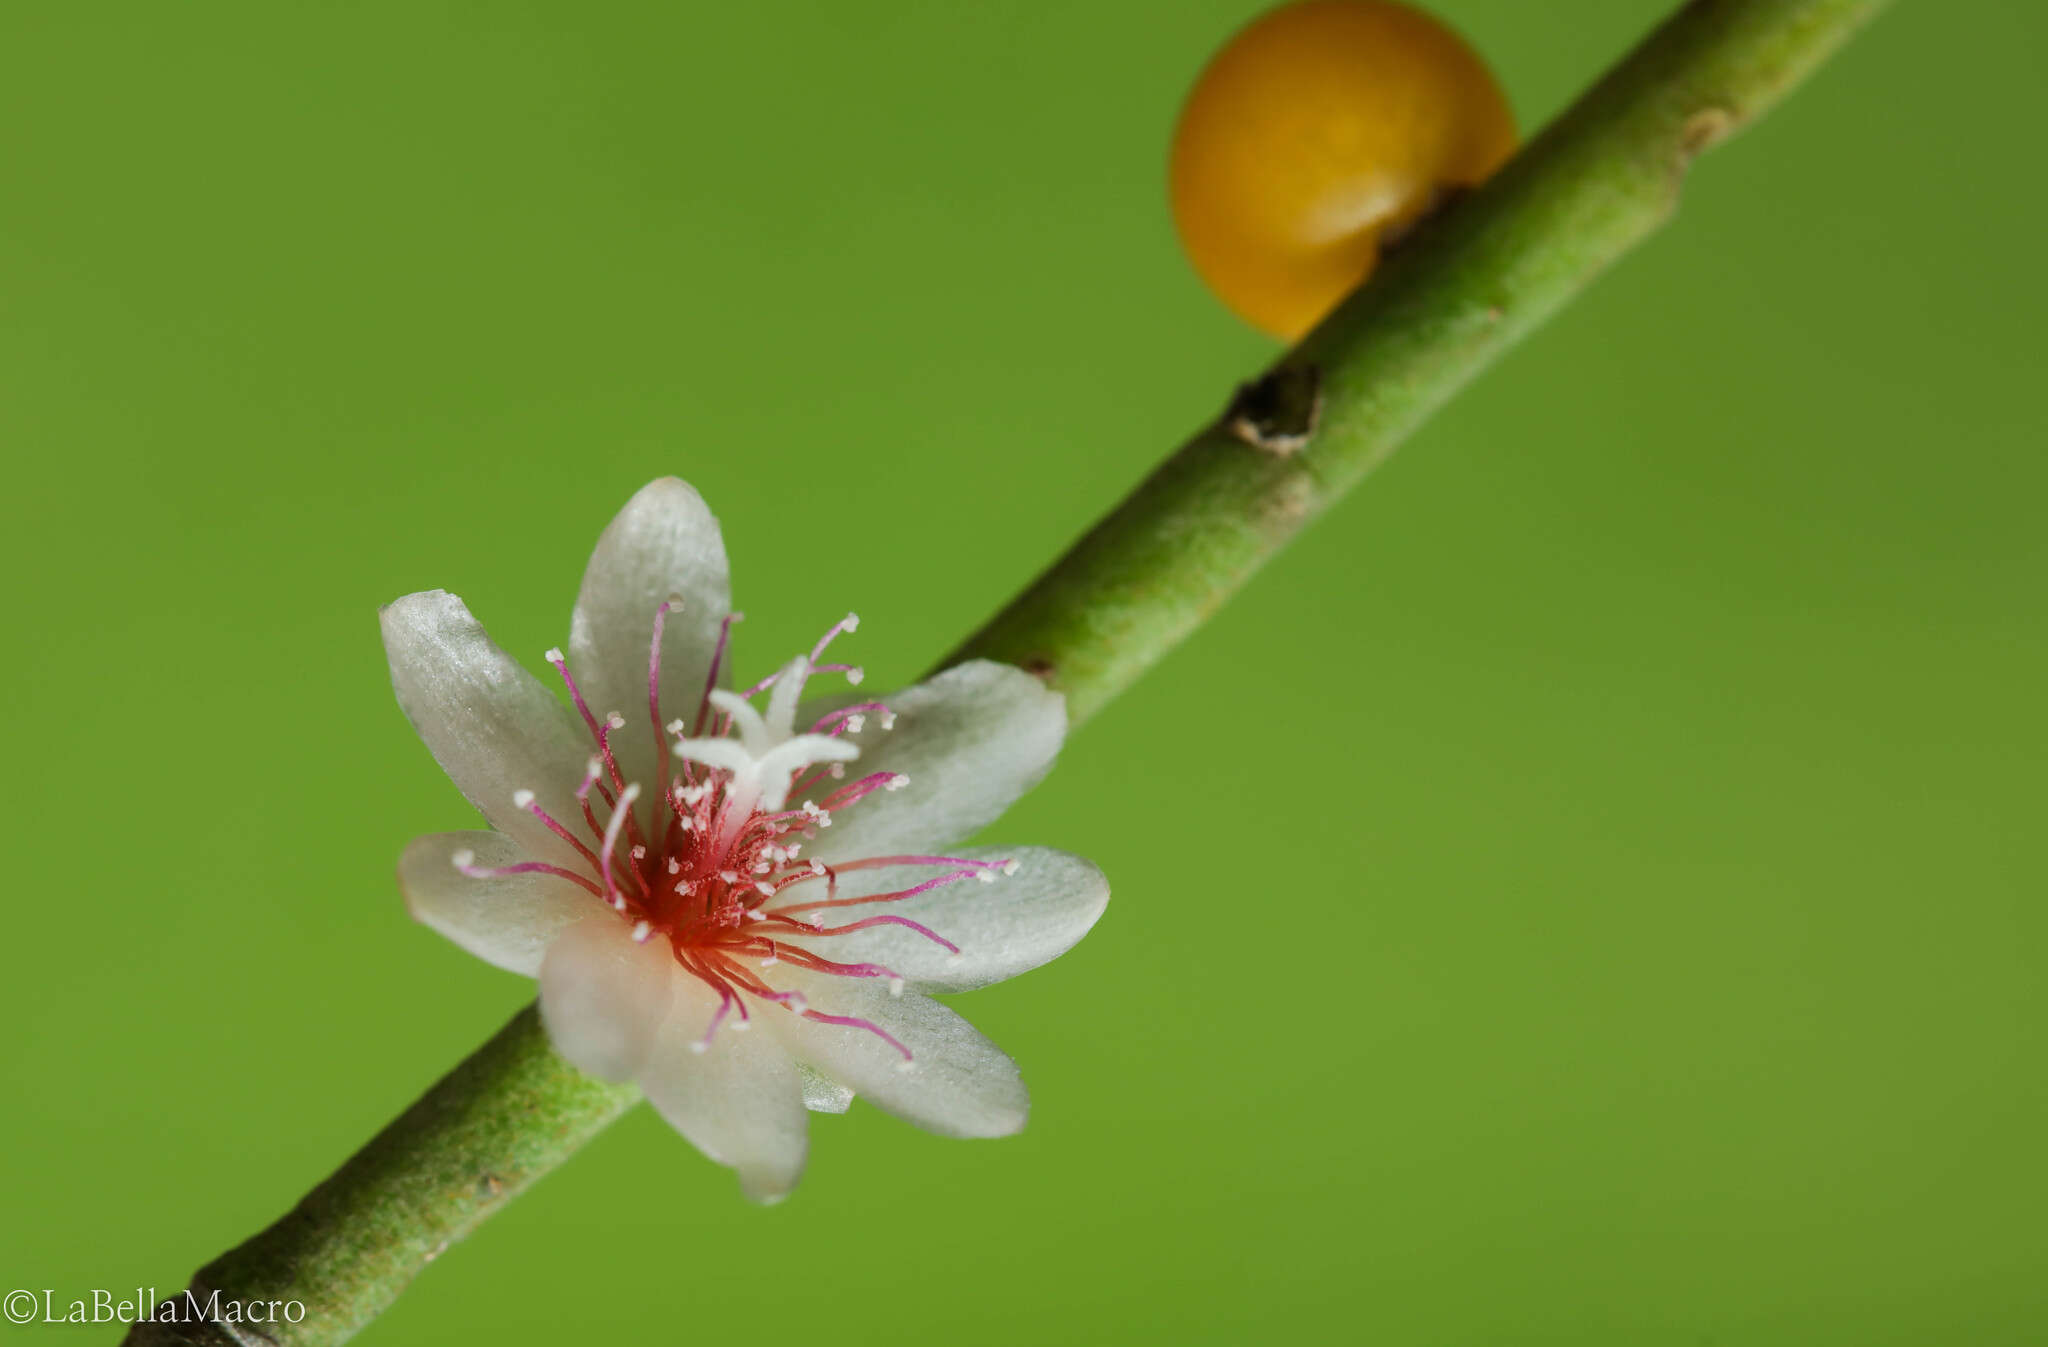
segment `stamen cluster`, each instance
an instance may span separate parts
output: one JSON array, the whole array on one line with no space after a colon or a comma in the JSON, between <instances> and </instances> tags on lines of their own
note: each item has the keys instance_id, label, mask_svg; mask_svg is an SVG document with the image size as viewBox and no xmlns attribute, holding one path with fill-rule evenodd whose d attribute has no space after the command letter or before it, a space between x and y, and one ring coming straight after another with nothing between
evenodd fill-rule
<instances>
[{"instance_id":1,"label":"stamen cluster","mask_svg":"<svg viewBox=\"0 0 2048 1347\"><path fill-rule=\"evenodd\" d=\"M858 685L860 667L819 661L835 638L858 628L854 614L834 625L814 648L740 694L718 686L736 613L724 619L703 693L689 716L665 720L660 702L662 634L665 621L682 600L670 598L654 613L646 708L660 751L655 782L628 781L612 744L628 722L620 711L593 714L560 649L548 651L595 748L575 795L581 816L557 820L524 789L513 800L577 853L580 867L532 861L507 867L479 867L472 852L456 853L455 868L474 878L542 871L574 883L611 907L636 943L665 942L680 967L719 994L719 1007L696 1049L702 1052L729 1018L734 1031L751 1026L752 1002L875 1034L912 1063L911 1049L872 1021L812 1009L801 991L778 989L769 981L778 965L847 978L886 978L892 994L901 994L905 979L881 963L836 961L810 948L810 942L883 925L902 926L958 955L958 947L926 926L888 911L837 922L838 910L892 903L970 878L989 883L1016 863L935 856L881 856L828 865L803 856L804 847L841 812L873 794L906 786L902 774L878 771L848 781L846 766L860 751L847 736L861 733L871 718L886 731L895 715L878 700L836 707L799 734L794 728L799 698L812 675L838 673ZM940 872L910 887L877 894L839 897L841 874L883 867L930 867ZM764 692L769 699L765 713L752 704Z\"/></svg>"}]
</instances>

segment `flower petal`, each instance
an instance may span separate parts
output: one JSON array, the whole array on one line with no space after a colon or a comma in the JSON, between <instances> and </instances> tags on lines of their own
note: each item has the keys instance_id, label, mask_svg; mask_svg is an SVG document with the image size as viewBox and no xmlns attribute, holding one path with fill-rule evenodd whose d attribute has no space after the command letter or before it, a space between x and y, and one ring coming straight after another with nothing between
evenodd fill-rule
<instances>
[{"instance_id":1,"label":"flower petal","mask_svg":"<svg viewBox=\"0 0 2048 1347\"><path fill-rule=\"evenodd\" d=\"M1049 771L1067 729L1063 698L1018 668L987 661L974 661L948 669L925 682L881 700L895 713L893 729L881 729L881 716L869 716L861 732L850 736L862 753L849 775L891 771L908 777L907 785L896 791L878 790L835 815L832 828L822 832L809 853L822 862L918 852L966 838L994 819Z\"/></svg>"},{"instance_id":2,"label":"flower petal","mask_svg":"<svg viewBox=\"0 0 2048 1347\"><path fill-rule=\"evenodd\" d=\"M799 1063L798 1070L806 1109L813 1112L843 1114L847 1112L854 1097L853 1090L821 1074L810 1066Z\"/></svg>"},{"instance_id":3,"label":"flower petal","mask_svg":"<svg viewBox=\"0 0 2048 1347\"><path fill-rule=\"evenodd\" d=\"M707 1043L703 1039L720 999L693 976L674 976L675 1005L639 1075L649 1101L664 1118L710 1159L734 1169L746 1196L761 1203L780 1200L796 1185L806 1158L808 1125L798 1068L779 1039L765 1032L738 1032L730 1015ZM783 1016L778 1008L759 1013Z\"/></svg>"},{"instance_id":4,"label":"flower petal","mask_svg":"<svg viewBox=\"0 0 2048 1347\"><path fill-rule=\"evenodd\" d=\"M954 1011L914 991L893 998L879 979L851 979L793 971L787 980L804 991L813 1010L867 1020L900 1041L913 1055L906 1070L902 1055L871 1031L855 1026L826 1024L785 1014L764 1014L757 1018L781 1037L795 1057L901 1119L937 1134L960 1137L989 1137L1013 1134L1025 1124L1029 1098L1014 1062Z\"/></svg>"},{"instance_id":5,"label":"flower petal","mask_svg":"<svg viewBox=\"0 0 2048 1347\"><path fill-rule=\"evenodd\" d=\"M912 920L960 948L957 955L914 929L888 922L834 936L797 939L800 943L837 962L882 964L923 990L945 992L968 991L1018 975L1062 955L1093 927L1106 908L1110 887L1099 869L1080 857L1047 848L965 849L952 853L965 860L1015 861L1017 869L986 884L970 878L946 884L909 898L823 910L814 916L832 926L885 916ZM851 872L839 878L835 893L841 900L908 889L950 872L930 866L897 866ZM822 879L790 889L777 907L794 907L826 896Z\"/></svg>"},{"instance_id":6,"label":"flower petal","mask_svg":"<svg viewBox=\"0 0 2048 1347\"><path fill-rule=\"evenodd\" d=\"M576 853L513 800L516 791L531 790L538 805L563 822L579 816L574 794L590 752L589 739L550 690L492 642L458 597L439 590L408 595L381 609L380 617L395 694L403 710L441 767L488 822L537 858L569 864Z\"/></svg>"},{"instance_id":7,"label":"flower petal","mask_svg":"<svg viewBox=\"0 0 2048 1347\"><path fill-rule=\"evenodd\" d=\"M635 944L622 918L606 910L584 918L565 928L546 949L539 973L539 1001L543 1020L556 1051L580 1070L603 1079L621 1081L633 1078L648 1058L657 1033L671 1010L673 961L664 943Z\"/></svg>"},{"instance_id":8,"label":"flower petal","mask_svg":"<svg viewBox=\"0 0 2048 1347\"><path fill-rule=\"evenodd\" d=\"M542 872L479 878L457 872L452 857L470 851L477 866L494 869L522 864L530 858L505 835L484 830L427 835L416 839L405 849L398 866L398 883L413 917L469 952L501 968L531 977L538 975L546 947L562 929L593 909L594 899L568 881Z\"/></svg>"},{"instance_id":9,"label":"flower petal","mask_svg":"<svg viewBox=\"0 0 2048 1347\"><path fill-rule=\"evenodd\" d=\"M676 595L684 602L664 618L661 669L661 710L664 720L694 718L705 689L709 666L721 626L730 611L730 574L719 524L695 489L672 476L654 481L636 493L602 533L586 568L572 617L569 650L570 668L593 715L623 714L627 728L612 742L624 776L654 791L658 741L647 702L654 618L661 604Z\"/></svg>"}]
</instances>

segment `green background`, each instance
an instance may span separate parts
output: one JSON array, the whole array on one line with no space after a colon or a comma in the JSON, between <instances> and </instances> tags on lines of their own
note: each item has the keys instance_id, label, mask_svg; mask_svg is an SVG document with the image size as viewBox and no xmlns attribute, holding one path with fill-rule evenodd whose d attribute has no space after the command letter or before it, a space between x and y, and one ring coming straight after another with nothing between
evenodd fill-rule
<instances>
[{"instance_id":1,"label":"green background","mask_svg":"<svg viewBox=\"0 0 2048 1347\"><path fill-rule=\"evenodd\" d=\"M754 1341L1595 1343L2022 1343L2048 1336L2041 825L2048 649L2041 400L2040 6L1904 3L1766 124L1702 163L1679 221L1464 397L1182 650L1073 740L1055 776L993 832L1094 857L1117 892L1101 928L1060 964L961 1003L1024 1067L1037 1103L1026 1134L1001 1144L940 1141L867 1110L817 1120L811 1172L790 1203L764 1211L642 1109L433 1267L365 1340L383 1344ZM285 1207L531 994L406 920L390 871L406 838L471 819L391 703L373 612L409 589L453 588L521 655L558 643L588 544L634 487L671 471L697 483L725 520L751 670L857 608L857 649L883 687L911 678L1011 593L1270 353L1203 293L1177 254L1163 202L1164 144L1180 92L1253 2L240 4L12 4L0 16L0 545L10 642L0 683L7 845L0 1288L172 1287ZM1443 0L1536 126L1661 10L1641 0ZM80 1330L0 1327L0 1341L87 1340Z\"/></svg>"}]
</instances>

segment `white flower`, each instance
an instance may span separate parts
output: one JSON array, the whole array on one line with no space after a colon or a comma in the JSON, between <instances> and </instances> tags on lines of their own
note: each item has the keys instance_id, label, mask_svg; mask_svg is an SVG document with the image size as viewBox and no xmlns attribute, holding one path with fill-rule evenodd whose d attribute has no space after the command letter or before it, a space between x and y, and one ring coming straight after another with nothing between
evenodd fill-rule
<instances>
[{"instance_id":1,"label":"white flower","mask_svg":"<svg viewBox=\"0 0 2048 1347\"><path fill-rule=\"evenodd\" d=\"M503 968L538 978L542 1017L558 1052L591 1075L638 1082L665 1118L761 1201L785 1196L800 1175L807 1147L806 1109L843 1112L856 1093L917 1126L953 1136L1003 1136L1023 1126L1028 1099L1014 1062L951 1010L924 994L975 989L1042 964L1070 948L1102 914L1109 894L1101 873L1081 858L1042 848L938 850L990 822L1050 769L1065 732L1064 701L1021 670L984 661L961 665L893 696L801 699L813 675L861 676L857 667L819 661L853 616L745 694L725 690L731 613L727 565L718 523L688 484L667 478L639 491L598 540L573 611L568 653L548 651L574 709L493 643L459 599L440 590L408 595L381 612L397 700L436 759L494 829L420 837L403 854L398 879L414 916L467 950Z\"/></svg>"}]
</instances>

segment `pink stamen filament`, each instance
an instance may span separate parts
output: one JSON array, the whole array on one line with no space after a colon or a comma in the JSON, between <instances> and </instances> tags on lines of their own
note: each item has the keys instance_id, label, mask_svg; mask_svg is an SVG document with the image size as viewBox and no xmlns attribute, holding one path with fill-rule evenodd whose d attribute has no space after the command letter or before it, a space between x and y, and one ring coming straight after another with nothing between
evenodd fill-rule
<instances>
[{"instance_id":1,"label":"pink stamen filament","mask_svg":"<svg viewBox=\"0 0 2048 1347\"><path fill-rule=\"evenodd\" d=\"M681 598L672 597L658 606L654 620L649 660L648 685L648 705L657 751L659 776L656 799L667 799L669 789L671 755L664 735L664 724L660 709L660 675L665 619L669 612L682 606Z\"/></svg>"},{"instance_id":2,"label":"pink stamen filament","mask_svg":"<svg viewBox=\"0 0 2048 1347\"><path fill-rule=\"evenodd\" d=\"M818 668L819 660L833 640L841 634L856 630L858 626L858 618L856 614L849 613L846 617L833 625L820 639L810 653L807 662L815 671L823 671Z\"/></svg>"},{"instance_id":3,"label":"pink stamen filament","mask_svg":"<svg viewBox=\"0 0 2048 1347\"><path fill-rule=\"evenodd\" d=\"M598 735L598 721L590 710L576 681L568 670L565 657L560 656L559 652L551 651L549 662L555 667L565 683L575 706L593 735Z\"/></svg>"},{"instance_id":4,"label":"pink stamen filament","mask_svg":"<svg viewBox=\"0 0 2048 1347\"><path fill-rule=\"evenodd\" d=\"M546 826L550 831L577 850L584 858L593 864L597 864L597 857L587 846L564 826L553 818L545 809L536 802L531 802L526 806L529 812Z\"/></svg>"},{"instance_id":5,"label":"pink stamen filament","mask_svg":"<svg viewBox=\"0 0 2048 1347\"><path fill-rule=\"evenodd\" d=\"M886 787L900 775L893 772L877 772L861 778L845 786L824 800L821 807L829 813L846 807L859 801L875 790Z\"/></svg>"},{"instance_id":6,"label":"pink stamen filament","mask_svg":"<svg viewBox=\"0 0 2048 1347\"><path fill-rule=\"evenodd\" d=\"M710 693L717 688L722 665L728 648L731 630L734 624L743 619L743 613L729 612L722 622L700 699L696 718L692 731L692 735L700 735L704 732L707 715L711 708Z\"/></svg>"},{"instance_id":7,"label":"pink stamen filament","mask_svg":"<svg viewBox=\"0 0 2048 1347\"><path fill-rule=\"evenodd\" d=\"M729 988L720 987L721 1002L705 1033L695 1046L695 1051L702 1052L709 1048L718 1029L734 1006L740 1002L739 996Z\"/></svg>"},{"instance_id":8,"label":"pink stamen filament","mask_svg":"<svg viewBox=\"0 0 2048 1347\"><path fill-rule=\"evenodd\" d=\"M910 888L873 895L845 898L830 898L814 901L797 901L774 911L774 915L802 911L811 911L889 901L897 901L916 896L942 886L977 876L984 871L962 870L927 880Z\"/></svg>"},{"instance_id":9,"label":"pink stamen filament","mask_svg":"<svg viewBox=\"0 0 2048 1347\"><path fill-rule=\"evenodd\" d=\"M545 873L569 880L597 896L604 896L599 887L588 878L561 867L541 862L524 862L502 867L484 867L471 864L458 864L454 867L466 877L478 879L506 877L519 874Z\"/></svg>"},{"instance_id":10,"label":"pink stamen filament","mask_svg":"<svg viewBox=\"0 0 2048 1347\"><path fill-rule=\"evenodd\" d=\"M931 866L948 865L966 867L970 873L989 870L1002 871L1011 864L1010 858L994 861L942 856L885 856L842 862L833 868L840 872L895 866Z\"/></svg>"},{"instance_id":11,"label":"pink stamen filament","mask_svg":"<svg viewBox=\"0 0 2048 1347\"><path fill-rule=\"evenodd\" d=\"M852 717L870 715L885 716L889 714L889 708L882 702L866 702L845 707L822 716L812 727L810 732L818 734L838 734L846 721Z\"/></svg>"},{"instance_id":12,"label":"pink stamen filament","mask_svg":"<svg viewBox=\"0 0 2048 1347\"><path fill-rule=\"evenodd\" d=\"M922 924L897 915L878 915L840 926L822 928L814 933L824 936L833 936L885 924L902 926L925 937L956 955L961 952L959 947Z\"/></svg>"},{"instance_id":13,"label":"pink stamen filament","mask_svg":"<svg viewBox=\"0 0 2048 1347\"><path fill-rule=\"evenodd\" d=\"M813 1010L802 1011L804 1018L821 1023L862 1029L875 1035L901 1054L906 1065L914 1060L914 1055L908 1047L874 1023L863 1018L832 1015Z\"/></svg>"}]
</instances>

